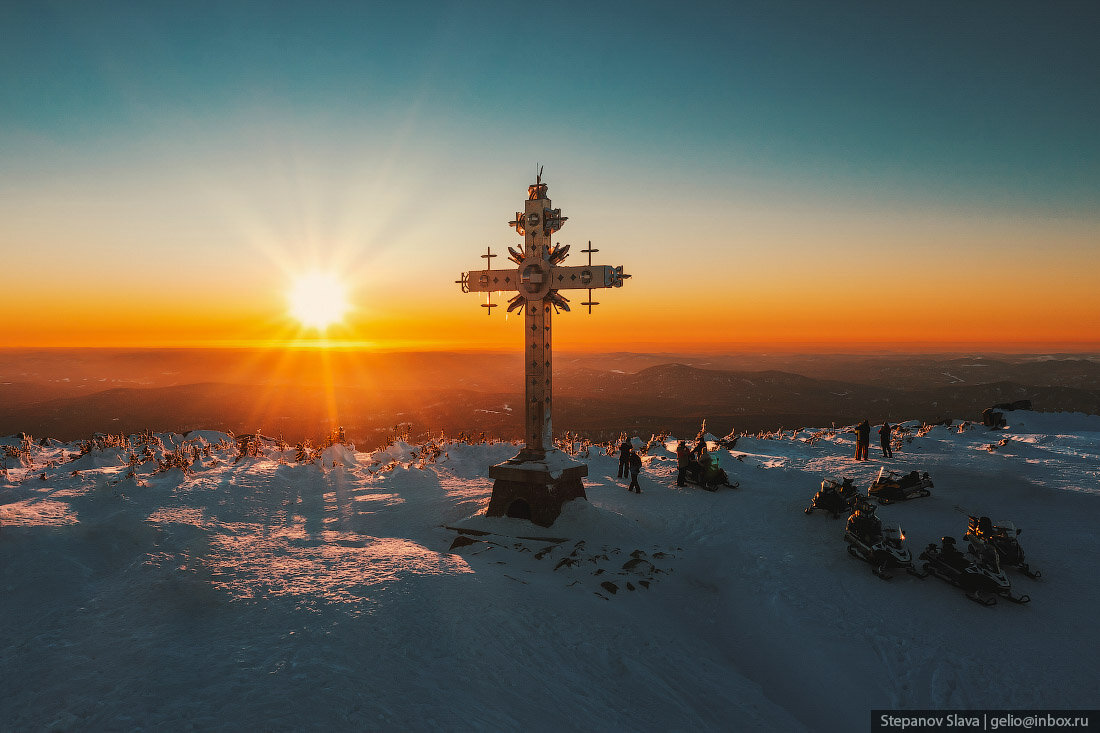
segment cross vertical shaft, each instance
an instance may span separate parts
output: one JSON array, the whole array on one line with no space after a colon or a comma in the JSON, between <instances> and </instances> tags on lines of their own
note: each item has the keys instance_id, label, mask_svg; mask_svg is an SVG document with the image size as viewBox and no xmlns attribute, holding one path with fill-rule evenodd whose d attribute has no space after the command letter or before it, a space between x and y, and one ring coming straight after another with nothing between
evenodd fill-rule
<instances>
[{"instance_id":1,"label":"cross vertical shaft","mask_svg":"<svg viewBox=\"0 0 1100 733\"><path fill-rule=\"evenodd\" d=\"M528 291L525 307L525 433L526 450L520 455L525 459L541 460L552 448L552 353L551 304L547 298L550 282L550 231L543 219L552 202L545 197L546 187L540 182L530 188L523 215L524 253L520 272L521 287Z\"/></svg>"},{"instance_id":2,"label":"cross vertical shaft","mask_svg":"<svg viewBox=\"0 0 1100 733\"><path fill-rule=\"evenodd\" d=\"M527 451L534 457L544 457L546 452L552 449L552 415L551 411L552 377L551 316L549 302L543 300L528 304L525 316L526 331L529 335L526 352L531 356L525 367L525 383L526 417L525 422Z\"/></svg>"}]
</instances>

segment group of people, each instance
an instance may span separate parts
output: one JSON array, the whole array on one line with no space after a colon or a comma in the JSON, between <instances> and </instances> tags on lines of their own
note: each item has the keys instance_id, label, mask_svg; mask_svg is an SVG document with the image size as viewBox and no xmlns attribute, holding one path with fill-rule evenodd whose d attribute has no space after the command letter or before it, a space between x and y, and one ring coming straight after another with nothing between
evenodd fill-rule
<instances>
[{"instance_id":1,"label":"group of people","mask_svg":"<svg viewBox=\"0 0 1100 733\"><path fill-rule=\"evenodd\" d=\"M629 474L630 482L627 490L631 492L641 493L638 477L641 467L641 458L635 450L628 439L624 438L620 446L619 457L618 478L624 478Z\"/></svg>"},{"instance_id":2,"label":"group of people","mask_svg":"<svg viewBox=\"0 0 1100 733\"><path fill-rule=\"evenodd\" d=\"M676 448L677 464L678 471L676 485L680 487L686 486L687 475L701 476L711 463L711 458L706 440L701 437L696 440L694 447L689 448L685 440L680 440ZM641 458L628 439L624 438L619 447L618 478L630 478L628 490L637 493L641 493L638 477L641 467Z\"/></svg>"},{"instance_id":3,"label":"group of people","mask_svg":"<svg viewBox=\"0 0 1100 733\"><path fill-rule=\"evenodd\" d=\"M868 460L867 456L870 438L871 426L866 418L856 426L857 439L856 444L855 461ZM884 422L878 431L880 438L880 443L884 458L892 458L892 450L891 446L892 436L892 428L888 422Z\"/></svg>"},{"instance_id":4,"label":"group of people","mask_svg":"<svg viewBox=\"0 0 1100 733\"><path fill-rule=\"evenodd\" d=\"M678 471L676 485L683 488L689 473L700 475L710 465L711 460L706 441L699 436L693 448L688 448L686 441L680 440L676 448L677 464ZM629 478L628 491L641 493L638 477L642 463L641 458L628 439L624 438L619 447L618 478ZM856 427L857 440L856 445L855 460L860 461L868 460L868 454L871 426L868 420L864 419ZM892 458L892 426L885 420L878 430L883 457Z\"/></svg>"},{"instance_id":5,"label":"group of people","mask_svg":"<svg viewBox=\"0 0 1100 733\"><path fill-rule=\"evenodd\" d=\"M697 476L702 475L703 470L710 465L711 460L706 441L701 435L696 441L695 446L689 450L685 440L679 441L676 449L678 473L676 485L682 487L686 485L686 478L690 472Z\"/></svg>"},{"instance_id":6,"label":"group of people","mask_svg":"<svg viewBox=\"0 0 1100 733\"><path fill-rule=\"evenodd\" d=\"M707 469L712 468L711 450L707 448L705 439L701 436L696 438L694 448L688 448L686 440L681 440L676 447L676 486L687 486L687 477L694 477L691 481L700 482L706 473ZM628 439L624 438L619 447L619 459L618 478L623 479L630 478L630 484L626 490L641 494L641 487L638 483L638 474L641 470L641 458ZM719 482L728 482L724 472L720 472Z\"/></svg>"}]
</instances>

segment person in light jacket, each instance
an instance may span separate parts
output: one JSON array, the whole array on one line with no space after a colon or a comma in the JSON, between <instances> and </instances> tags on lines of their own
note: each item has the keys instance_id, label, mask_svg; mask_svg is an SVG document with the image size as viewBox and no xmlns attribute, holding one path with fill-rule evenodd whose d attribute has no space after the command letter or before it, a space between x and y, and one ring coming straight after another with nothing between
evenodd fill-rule
<instances>
[{"instance_id":1,"label":"person in light jacket","mask_svg":"<svg viewBox=\"0 0 1100 733\"><path fill-rule=\"evenodd\" d=\"M692 458L690 449L687 446L685 441L681 440L676 447L677 465L678 471L676 485L682 487L686 485L686 474Z\"/></svg>"},{"instance_id":2,"label":"person in light jacket","mask_svg":"<svg viewBox=\"0 0 1100 733\"><path fill-rule=\"evenodd\" d=\"M863 460L867 460L867 455L869 443L870 426L868 420L865 419L856 426L857 439L855 459L858 461Z\"/></svg>"}]
</instances>

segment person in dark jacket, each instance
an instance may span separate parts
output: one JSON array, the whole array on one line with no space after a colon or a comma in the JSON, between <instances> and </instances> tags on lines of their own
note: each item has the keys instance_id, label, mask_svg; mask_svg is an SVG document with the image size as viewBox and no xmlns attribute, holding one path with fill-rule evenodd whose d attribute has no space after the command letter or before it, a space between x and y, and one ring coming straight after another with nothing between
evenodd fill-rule
<instances>
[{"instance_id":1,"label":"person in dark jacket","mask_svg":"<svg viewBox=\"0 0 1100 733\"><path fill-rule=\"evenodd\" d=\"M640 486L638 482L638 477L641 467L641 458L636 452L630 451L628 458L628 462L630 478L630 483L628 487L628 491L633 491L640 494Z\"/></svg>"},{"instance_id":2,"label":"person in dark jacket","mask_svg":"<svg viewBox=\"0 0 1100 733\"><path fill-rule=\"evenodd\" d=\"M891 441L891 433L892 429L890 425L887 421L884 421L879 431L881 448L883 453L883 456L887 458L892 458Z\"/></svg>"},{"instance_id":3,"label":"person in dark jacket","mask_svg":"<svg viewBox=\"0 0 1100 733\"><path fill-rule=\"evenodd\" d=\"M632 447L628 439L624 437L619 448L619 455L618 478L623 478L627 476L628 472L628 462Z\"/></svg>"},{"instance_id":4,"label":"person in dark jacket","mask_svg":"<svg viewBox=\"0 0 1100 733\"><path fill-rule=\"evenodd\" d=\"M694 446L691 450L692 456L698 459L702 451L706 450L706 442L702 434L697 438Z\"/></svg>"},{"instance_id":5,"label":"person in dark jacket","mask_svg":"<svg viewBox=\"0 0 1100 733\"><path fill-rule=\"evenodd\" d=\"M856 506L856 510L848 519L846 531L854 535L868 545L872 545L882 540L882 522L876 515L875 506L869 502L859 502Z\"/></svg>"},{"instance_id":6,"label":"person in dark jacket","mask_svg":"<svg viewBox=\"0 0 1100 733\"><path fill-rule=\"evenodd\" d=\"M855 459L858 460L867 460L867 455L869 444L870 426L868 420L865 419L856 426L857 440Z\"/></svg>"},{"instance_id":7,"label":"person in dark jacket","mask_svg":"<svg viewBox=\"0 0 1100 733\"><path fill-rule=\"evenodd\" d=\"M678 444L676 450L678 472L676 485L682 487L686 485L686 474L692 458L690 449L687 446L685 441L681 440Z\"/></svg>"}]
</instances>

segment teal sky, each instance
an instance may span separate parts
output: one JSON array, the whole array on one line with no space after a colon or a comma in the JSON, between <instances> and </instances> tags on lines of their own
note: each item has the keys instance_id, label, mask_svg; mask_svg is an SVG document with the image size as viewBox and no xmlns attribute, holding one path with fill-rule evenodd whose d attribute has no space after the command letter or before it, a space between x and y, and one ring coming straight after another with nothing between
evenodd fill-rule
<instances>
[{"instance_id":1,"label":"teal sky","mask_svg":"<svg viewBox=\"0 0 1100 733\"><path fill-rule=\"evenodd\" d=\"M973 239L975 249L989 252L997 232L1023 227L1035 235L1005 247L1023 250L1039 240L1063 254L1078 251L1097 231L1100 190L1100 4L1093 2L768 2L714 3L155 3L6 2L0 8L0 212L0 247L23 252L17 264L40 268L47 253L82 257L78 236L67 236L63 221L110 251L126 254L138 239L154 251L246 251L247 226L294 234L317 249L336 236L359 237L359 258L378 264L393 246L422 246L443 273L476 266L475 251L490 239L511 243L500 225L517 206L538 160L567 214L587 223L577 236L632 237L644 252L697 234L705 217L753 232L790 227L784 246L796 250L823 228L850 231L854 247L869 247L867 219L988 221L988 237ZM470 217L445 233L412 223L419 217L461 217ZM470 255L461 261L434 250L441 235ZM721 262L729 241L706 243ZM448 182L447 203L441 203L439 181Z\"/></svg>"}]
</instances>

